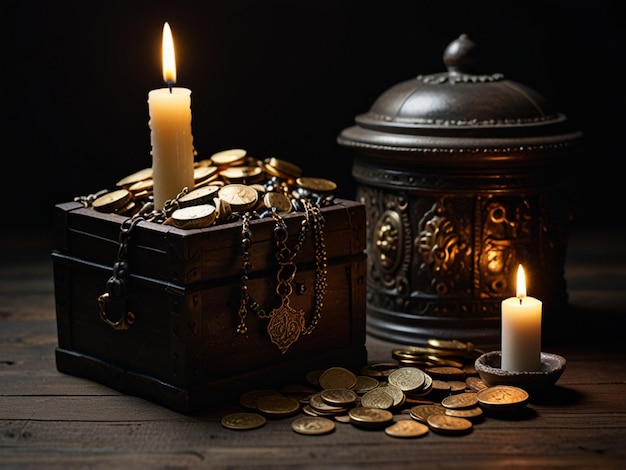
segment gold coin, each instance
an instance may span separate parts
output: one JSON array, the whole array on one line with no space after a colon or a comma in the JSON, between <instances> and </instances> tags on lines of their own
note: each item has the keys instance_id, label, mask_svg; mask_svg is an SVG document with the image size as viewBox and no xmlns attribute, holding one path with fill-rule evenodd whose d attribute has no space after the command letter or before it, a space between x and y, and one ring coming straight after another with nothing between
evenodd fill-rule
<instances>
[{"instance_id":1,"label":"gold coin","mask_svg":"<svg viewBox=\"0 0 626 470\"><path fill-rule=\"evenodd\" d=\"M488 388L488 385L481 379L477 377L468 377L465 381L466 385L471 389L477 392L478 391Z\"/></svg>"},{"instance_id":2,"label":"gold coin","mask_svg":"<svg viewBox=\"0 0 626 470\"><path fill-rule=\"evenodd\" d=\"M348 414L340 414L342 415L337 415L333 417L334 420L341 423L350 423L350 418Z\"/></svg>"},{"instance_id":3,"label":"gold coin","mask_svg":"<svg viewBox=\"0 0 626 470\"><path fill-rule=\"evenodd\" d=\"M330 413L320 412L316 410L308 404L305 404L302 408L302 412L307 415L312 416L320 416L333 415Z\"/></svg>"},{"instance_id":4,"label":"gold coin","mask_svg":"<svg viewBox=\"0 0 626 470\"><path fill-rule=\"evenodd\" d=\"M131 174L118 181L115 186L122 187L126 187L138 182L148 179L152 179L153 171L151 167L148 167Z\"/></svg>"},{"instance_id":5,"label":"gold coin","mask_svg":"<svg viewBox=\"0 0 626 470\"><path fill-rule=\"evenodd\" d=\"M462 370L463 364L462 362L448 358L444 358L433 355L428 355L425 359L429 362L433 364L433 366L447 366L460 369Z\"/></svg>"},{"instance_id":6,"label":"gold coin","mask_svg":"<svg viewBox=\"0 0 626 470\"><path fill-rule=\"evenodd\" d=\"M258 183L254 183L249 185L254 188L259 194L260 197L264 195L267 191L267 188L262 184Z\"/></svg>"},{"instance_id":7,"label":"gold coin","mask_svg":"<svg viewBox=\"0 0 626 470\"><path fill-rule=\"evenodd\" d=\"M436 432L444 434L463 434L469 432L473 427L472 422L468 419L450 416L443 414L436 414L428 417L427 423L430 429Z\"/></svg>"},{"instance_id":8,"label":"gold coin","mask_svg":"<svg viewBox=\"0 0 626 470\"><path fill-rule=\"evenodd\" d=\"M433 388L433 379L428 374L424 373L424 384L420 388L410 391L405 392L405 395L409 396L416 397L424 396L431 392Z\"/></svg>"},{"instance_id":9,"label":"gold coin","mask_svg":"<svg viewBox=\"0 0 626 470\"><path fill-rule=\"evenodd\" d=\"M228 184L218 190L218 197L226 201L230 206L232 210L236 212L249 210L255 207L258 201L258 192L248 185L238 184Z\"/></svg>"},{"instance_id":10,"label":"gold coin","mask_svg":"<svg viewBox=\"0 0 626 470\"><path fill-rule=\"evenodd\" d=\"M458 409L474 407L478 404L477 393L475 392L465 392L463 393L454 394L444 398L441 402L442 406L448 409Z\"/></svg>"},{"instance_id":11,"label":"gold coin","mask_svg":"<svg viewBox=\"0 0 626 470\"><path fill-rule=\"evenodd\" d=\"M486 409L498 411L508 411L520 408L527 404L529 397L529 393L518 387L506 385L496 385L477 392L477 398L479 405Z\"/></svg>"},{"instance_id":12,"label":"gold coin","mask_svg":"<svg viewBox=\"0 0 626 470\"><path fill-rule=\"evenodd\" d=\"M401 391L410 391L418 389L424 385L425 379L423 370L413 367L401 367L389 373L388 380L389 384L396 385Z\"/></svg>"},{"instance_id":13,"label":"gold coin","mask_svg":"<svg viewBox=\"0 0 626 470\"><path fill-rule=\"evenodd\" d=\"M357 382L353 390L358 394L363 394L370 390L374 389L374 388L378 387L380 382L376 379L372 377L361 375L356 376Z\"/></svg>"},{"instance_id":14,"label":"gold coin","mask_svg":"<svg viewBox=\"0 0 626 470\"><path fill-rule=\"evenodd\" d=\"M136 182L130 185L125 188L134 194L137 195L144 192L152 192L153 188L153 180L151 178Z\"/></svg>"},{"instance_id":15,"label":"gold coin","mask_svg":"<svg viewBox=\"0 0 626 470\"><path fill-rule=\"evenodd\" d=\"M307 190L318 193L326 193L334 191L337 187L336 183L330 180L322 178L308 177L300 177L296 179L296 184L300 187Z\"/></svg>"},{"instance_id":16,"label":"gold coin","mask_svg":"<svg viewBox=\"0 0 626 470\"><path fill-rule=\"evenodd\" d=\"M337 406L346 406L354 404L357 398L357 394L353 391L349 389L325 389L320 392L320 396L323 401L330 405Z\"/></svg>"},{"instance_id":17,"label":"gold coin","mask_svg":"<svg viewBox=\"0 0 626 470\"><path fill-rule=\"evenodd\" d=\"M217 186L209 185L207 186L203 186L193 190L181 197L178 201L180 208L185 207L193 205L204 204L210 202L217 194L220 188Z\"/></svg>"},{"instance_id":18,"label":"gold coin","mask_svg":"<svg viewBox=\"0 0 626 470\"><path fill-rule=\"evenodd\" d=\"M220 176L230 183L243 183L250 184L256 181L259 181L259 177L262 177L263 169L258 166L233 166L220 170Z\"/></svg>"},{"instance_id":19,"label":"gold coin","mask_svg":"<svg viewBox=\"0 0 626 470\"><path fill-rule=\"evenodd\" d=\"M420 358L429 354L433 354L438 351L435 349L428 348L416 346L406 346L401 348L396 348L392 350L392 357L395 359L409 359Z\"/></svg>"},{"instance_id":20,"label":"gold coin","mask_svg":"<svg viewBox=\"0 0 626 470\"><path fill-rule=\"evenodd\" d=\"M197 183L205 180L211 177L217 173L217 167L213 166L199 166L194 169L194 181Z\"/></svg>"},{"instance_id":21,"label":"gold coin","mask_svg":"<svg viewBox=\"0 0 626 470\"><path fill-rule=\"evenodd\" d=\"M425 372L435 379L450 380L465 380L465 374L463 370L457 367L445 366L437 366L433 367L425 368Z\"/></svg>"},{"instance_id":22,"label":"gold coin","mask_svg":"<svg viewBox=\"0 0 626 470\"><path fill-rule=\"evenodd\" d=\"M116 213L124 215L128 215L132 213L135 208L136 204L133 200L126 205L116 211Z\"/></svg>"},{"instance_id":23,"label":"gold coin","mask_svg":"<svg viewBox=\"0 0 626 470\"><path fill-rule=\"evenodd\" d=\"M302 175L302 169L298 166L284 160L278 159L273 157L264 160L264 166L265 171L276 177L287 180L292 179L296 179Z\"/></svg>"},{"instance_id":24,"label":"gold coin","mask_svg":"<svg viewBox=\"0 0 626 470\"><path fill-rule=\"evenodd\" d=\"M232 413L225 416L221 419L221 424L227 428L237 430L246 430L258 428L266 424L267 420L265 417L257 413L249 412L235 412L237 413Z\"/></svg>"},{"instance_id":25,"label":"gold coin","mask_svg":"<svg viewBox=\"0 0 626 470\"><path fill-rule=\"evenodd\" d=\"M406 395L405 399L405 403L411 406L422 405L430 405L435 404L434 400L429 399L421 397L423 396L418 396Z\"/></svg>"},{"instance_id":26,"label":"gold coin","mask_svg":"<svg viewBox=\"0 0 626 470\"><path fill-rule=\"evenodd\" d=\"M211 225L215 221L216 215L216 210L214 206L209 204L202 204L181 208L176 210L172 213L171 218L175 226L179 228L192 229L207 227Z\"/></svg>"},{"instance_id":27,"label":"gold coin","mask_svg":"<svg viewBox=\"0 0 626 470\"><path fill-rule=\"evenodd\" d=\"M307 414L311 416L318 416L332 418L338 416L347 414L349 408L336 409L327 411L318 409L307 403L304 407L303 411Z\"/></svg>"},{"instance_id":28,"label":"gold coin","mask_svg":"<svg viewBox=\"0 0 626 470\"><path fill-rule=\"evenodd\" d=\"M210 158L208 159L203 159L196 162L195 161L195 165L196 167L201 166L213 166L213 163L211 159Z\"/></svg>"},{"instance_id":29,"label":"gold coin","mask_svg":"<svg viewBox=\"0 0 626 470\"><path fill-rule=\"evenodd\" d=\"M393 419L393 415L390 411L382 409L360 406L350 409L348 413L350 418L351 423L357 426L369 428L380 427L389 424Z\"/></svg>"},{"instance_id":30,"label":"gold coin","mask_svg":"<svg viewBox=\"0 0 626 470\"><path fill-rule=\"evenodd\" d=\"M336 389L338 388L353 389L356 384L356 375L348 369L341 367L332 367L325 370L319 377L319 384L322 389Z\"/></svg>"},{"instance_id":31,"label":"gold coin","mask_svg":"<svg viewBox=\"0 0 626 470\"><path fill-rule=\"evenodd\" d=\"M119 189L107 193L99 197L93 201L92 205L94 209L100 212L113 212L127 205L132 199L132 193L126 189Z\"/></svg>"},{"instance_id":32,"label":"gold coin","mask_svg":"<svg viewBox=\"0 0 626 470\"><path fill-rule=\"evenodd\" d=\"M268 389L259 389L255 390L249 391L240 396L240 403L244 408L253 409L257 409L258 400L262 397L269 396L281 395L280 393L274 390Z\"/></svg>"},{"instance_id":33,"label":"gold coin","mask_svg":"<svg viewBox=\"0 0 626 470\"><path fill-rule=\"evenodd\" d=\"M376 388L369 391L364 394L361 400L361 405L368 408L388 409L394 407L394 397L380 386Z\"/></svg>"},{"instance_id":34,"label":"gold coin","mask_svg":"<svg viewBox=\"0 0 626 470\"><path fill-rule=\"evenodd\" d=\"M296 398L280 395L268 395L270 396L260 397L257 402L257 409L266 416L274 418L279 418L294 415L300 410L300 403Z\"/></svg>"},{"instance_id":35,"label":"gold coin","mask_svg":"<svg viewBox=\"0 0 626 470\"><path fill-rule=\"evenodd\" d=\"M413 360L427 362L433 362L433 358L438 361L444 358L450 358L471 357L466 351L460 350L451 350L431 348L414 346L415 347L407 347L397 348L392 350L392 357L397 360Z\"/></svg>"},{"instance_id":36,"label":"gold coin","mask_svg":"<svg viewBox=\"0 0 626 470\"><path fill-rule=\"evenodd\" d=\"M384 433L392 437L409 438L414 438L423 436L428 433L429 429L427 425L409 419L409 420L403 419L385 428Z\"/></svg>"},{"instance_id":37,"label":"gold coin","mask_svg":"<svg viewBox=\"0 0 626 470\"><path fill-rule=\"evenodd\" d=\"M277 213L280 215L284 215L292 211L292 206L291 199L287 196L285 194L273 191L271 191L264 194L263 201L267 208L275 208Z\"/></svg>"},{"instance_id":38,"label":"gold coin","mask_svg":"<svg viewBox=\"0 0 626 470\"><path fill-rule=\"evenodd\" d=\"M468 350L468 344L465 343L458 340L433 339L432 339L427 339L427 345L434 348L441 349L464 350Z\"/></svg>"},{"instance_id":39,"label":"gold coin","mask_svg":"<svg viewBox=\"0 0 626 470\"><path fill-rule=\"evenodd\" d=\"M483 414L482 408L479 405L474 407L465 409L446 409L444 414L455 417L459 417L468 419L473 420L480 418L482 418Z\"/></svg>"},{"instance_id":40,"label":"gold coin","mask_svg":"<svg viewBox=\"0 0 626 470\"><path fill-rule=\"evenodd\" d=\"M398 387L392 384L388 383L384 383L379 385L380 386L373 390L381 390L387 393L392 397L394 401L392 407L398 407L404 404L405 399L405 395L403 391Z\"/></svg>"},{"instance_id":41,"label":"gold coin","mask_svg":"<svg viewBox=\"0 0 626 470\"><path fill-rule=\"evenodd\" d=\"M327 418L311 416L304 416L306 417L301 417L293 421L291 425L292 430L299 434L310 435L318 435L327 434L335 430L336 426L335 422Z\"/></svg>"},{"instance_id":42,"label":"gold coin","mask_svg":"<svg viewBox=\"0 0 626 470\"><path fill-rule=\"evenodd\" d=\"M445 407L439 404L429 404L427 405L419 405L413 406L410 410L410 414L412 418L424 423L428 422L427 421L429 416L437 414L445 414Z\"/></svg>"},{"instance_id":43,"label":"gold coin","mask_svg":"<svg viewBox=\"0 0 626 470\"><path fill-rule=\"evenodd\" d=\"M398 365L402 367L417 367L423 369L428 367L437 366L437 364L431 361L424 359L398 359Z\"/></svg>"},{"instance_id":44,"label":"gold coin","mask_svg":"<svg viewBox=\"0 0 626 470\"><path fill-rule=\"evenodd\" d=\"M316 387L320 387L319 379L324 372L324 370L311 370L313 371L309 371L306 375L306 382Z\"/></svg>"},{"instance_id":45,"label":"gold coin","mask_svg":"<svg viewBox=\"0 0 626 470\"><path fill-rule=\"evenodd\" d=\"M468 387L467 386L466 382L462 381L450 380L452 381L448 381L448 382L450 386L450 392L456 394L456 393L465 392Z\"/></svg>"},{"instance_id":46,"label":"gold coin","mask_svg":"<svg viewBox=\"0 0 626 470\"><path fill-rule=\"evenodd\" d=\"M322 398L321 393L315 393L309 397L309 404L312 409L317 412L321 412L327 414L335 414L342 413L347 411L348 407L344 405L337 405L331 404L327 402Z\"/></svg>"},{"instance_id":47,"label":"gold coin","mask_svg":"<svg viewBox=\"0 0 626 470\"><path fill-rule=\"evenodd\" d=\"M441 394L450 392L451 388L450 384L446 381L440 380L435 378L432 382L432 388L431 390L432 392Z\"/></svg>"},{"instance_id":48,"label":"gold coin","mask_svg":"<svg viewBox=\"0 0 626 470\"><path fill-rule=\"evenodd\" d=\"M390 373L398 368L398 363L389 363L385 362L383 363L377 363L364 366L361 370L361 374L366 376L373 377L388 377Z\"/></svg>"},{"instance_id":49,"label":"gold coin","mask_svg":"<svg viewBox=\"0 0 626 470\"><path fill-rule=\"evenodd\" d=\"M244 149L231 149L218 152L211 155L210 159L215 166L226 166L238 164L244 161L247 153Z\"/></svg>"}]
</instances>

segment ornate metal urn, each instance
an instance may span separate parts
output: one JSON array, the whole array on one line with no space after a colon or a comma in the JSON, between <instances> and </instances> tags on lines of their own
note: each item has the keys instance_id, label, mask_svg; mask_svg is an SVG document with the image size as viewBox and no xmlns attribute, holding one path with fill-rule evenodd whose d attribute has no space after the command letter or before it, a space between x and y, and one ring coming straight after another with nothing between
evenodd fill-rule
<instances>
[{"instance_id":1,"label":"ornate metal urn","mask_svg":"<svg viewBox=\"0 0 626 470\"><path fill-rule=\"evenodd\" d=\"M572 127L565 116L551 108L543 96L527 86L505 79L501 74L477 74L478 47L464 34L447 46L443 57L447 72L419 76L400 83L383 92L366 113L356 116L354 126L341 131L337 143L355 150L352 174L357 184L357 199L366 205L368 266L367 307L367 333L387 340L408 344L423 344L431 337L494 343L500 338L500 306L502 299L516 295L516 268L521 262L526 273L528 294L543 301L543 333L550 335L552 326L564 319L567 297L564 269L570 218L571 162L581 146L582 134Z\"/></svg>"}]
</instances>

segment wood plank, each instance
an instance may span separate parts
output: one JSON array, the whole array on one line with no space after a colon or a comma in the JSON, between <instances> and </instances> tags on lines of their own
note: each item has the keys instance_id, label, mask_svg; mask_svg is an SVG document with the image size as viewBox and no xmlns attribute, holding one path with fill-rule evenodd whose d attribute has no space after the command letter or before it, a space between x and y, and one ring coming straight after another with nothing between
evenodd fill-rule
<instances>
[{"instance_id":1,"label":"wood plank","mask_svg":"<svg viewBox=\"0 0 626 470\"><path fill-rule=\"evenodd\" d=\"M91 396L123 395L113 389L95 382L65 374L59 372L55 369L38 371L37 373L11 370L0 367L0 371L2 383L0 390L0 398L4 396Z\"/></svg>"},{"instance_id":2,"label":"wood plank","mask_svg":"<svg viewBox=\"0 0 626 470\"><path fill-rule=\"evenodd\" d=\"M9 296L5 294L0 295L0 318L7 320L34 321L55 319L55 304L53 295L49 293L32 292L28 292L17 295ZM28 298L27 302L24 301L24 297Z\"/></svg>"},{"instance_id":3,"label":"wood plank","mask_svg":"<svg viewBox=\"0 0 626 470\"><path fill-rule=\"evenodd\" d=\"M3 320L0 332L0 344L21 346L19 345L56 344L57 340L57 328L55 320L48 320L44 321L36 320L21 319L19 320Z\"/></svg>"},{"instance_id":4,"label":"wood plank","mask_svg":"<svg viewBox=\"0 0 626 470\"><path fill-rule=\"evenodd\" d=\"M44 421L100 421L104 422L127 421L137 421L159 419L185 419L185 416L139 398L117 394L110 394L104 389L96 389L92 395L47 395L25 392L19 395L3 394L0 401L0 419L23 420L34 419ZM533 400L528 406L528 410L521 414L519 422L541 417L542 423L532 422L533 426L560 426L567 428L572 425L579 426L584 423L588 427L600 426L605 427L623 426L626 422L626 382L616 384L599 386L595 384L581 384L564 387L558 386L553 393ZM240 410L235 397L233 402L217 402L212 409L196 415L196 418L222 416L228 412Z\"/></svg>"},{"instance_id":5,"label":"wood plank","mask_svg":"<svg viewBox=\"0 0 626 470\"><path fill-rule=\"evenodd\" d=\"M350 425L341 425L333 434L322 436L302 436L291 431L289 424L281 421L273 422L258 430L243 432L217 429L218 423L195 420L189 421L114 423L105 424L56 422L47 427L38 421L2 423L0 445L0 461L31 462L33 455L42 461L47 457L60 463L89 461L96 457L112 462L131 461L139 466L154 465L153 455L159 455L159 468L180 464L179 458L184 462L203 463L213 468L253 467L290 468L294 465L315 468L322 464L350 468L391 468L432 466L458 468L500 468L504 464L514 464L541 469L547 463L559 468L619 468L626 456L623 444L626 433L623 429L594 429L592 434L581 428L562 431L556 437L554 429L528 429L511 422L502 422L490 428L487 423L476 425L470 434L457 437L443 436L431 432L419 439L394 439L379 431L362 431Z\"/></svg>"},{"instance_id":6,"label":"wood plank","mask_svg":"<svg viewBox=\"0 0 626 470\"><path fill-rule=\"evenodd\" d=\"M122 468L143 469L166 468L209 468L213 469L256 468L317 470L321 468L346 469L383 469L432 468L461 469L473 468L490 469L512 468L613 469L623 470L622 454L598 455L592 453L562 454L552 456L538 455L502 456L487 452L470 457L461 452L447 453L437 446L432 453L400 452L410 444L406 443L401 449L398 445L383 445L372 447L362 454L357 454L326 452L326 448L303 449L302 453L293 457L282 452L272 452L264 447L248 448L226 452L222 449L208 449L203 453L188 448L175 452L152 451L106 452L88 449L65 452L61 454L45 450L25 451L7 456L0 455L4 463L10 468L18 467L55 469L82 468Z\"/></svg>"},{"instance_id":7,"label":"wood plank","mask_svg":"<svg viewBox=\"0 0 626 470\"><path fill-rule=\"evenodd\" d=\"M134 420L140 421L185 419L185 416L139 398L121 395L57 396L26 395L24 396L3 396L0 405L0 418L14 420L67 421L106 421L110 422Z\"/></svg>"},{"instance_id":8,"label":"wood plank","mask_svg":"<svg viewBox=\"0 0 626 470\"><path fill-rule=\"evenodd\" d=\"M13 371L17 370L32 373L44 370L51 371L56 369L54 351L56 344L51 341L39 344L33 343L21 346L15 343L13 345L4 343L0 343L0 371L8 370Z\"/></svg>"},{"instance_id":9,"label":"wood plank","mask_svg":"<svg viewBox=\"0 0 626 470\"><path fill-rule=\"evenodd\" d=\"M35 258L27 258L27 262L5 258L0 265L0 320L26 320L30 321L55 319L55 304L52 265L47 254L45 258L40 252L36 254L30 254ZM12 256L16 256L14 251Z\"/></svg>"}]
</instances>

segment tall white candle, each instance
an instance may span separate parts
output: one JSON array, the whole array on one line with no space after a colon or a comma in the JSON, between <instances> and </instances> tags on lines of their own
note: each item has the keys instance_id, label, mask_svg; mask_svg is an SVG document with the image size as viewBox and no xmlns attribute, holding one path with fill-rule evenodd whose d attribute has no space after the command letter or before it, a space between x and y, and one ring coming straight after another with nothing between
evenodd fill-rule
<instances>
[{"instance_id":1,"label":"tall white candle","mask_svg":"<svg viewBox=\"0 0 626 470\"><path fill-rule=\"evenodd\" d=\"M156 210L161 210L168 199L172 199L186 187L191 190L194 184L194 157L193 138L191 128L191 90L172 86L176 81L176 67L172 33L167 21L163 29L163 77L168 87L149 91L148 102L150 118L149 123L151 134L154 206Z\"/></svg>"},{"instance_id":2,"label":"tall white candle","mask_svg":"<svg viewBox=\"0 0 626 470\"><path fill-rule=\"evenodd\" d=\"M517 276L517 296L503 300L501 306L502 321L501 350L501 369L508 371L539 371L541 367L541 334L542 302L535 298L526 296L526 282L523 268L519 264Z\"/></svg>"}]
</instances>

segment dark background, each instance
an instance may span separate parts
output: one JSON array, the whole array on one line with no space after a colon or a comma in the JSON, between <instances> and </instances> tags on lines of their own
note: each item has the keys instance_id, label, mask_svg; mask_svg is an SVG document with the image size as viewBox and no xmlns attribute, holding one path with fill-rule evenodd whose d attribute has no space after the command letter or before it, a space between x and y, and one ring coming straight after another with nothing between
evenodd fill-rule
<instances>
[{"instance_id":1,"label":"dark background","mask_svg":"<svg viewBox=\"0 0 626 470\"><path fill-rule=\"evenodd\" d=\"M585 148L580 167L574 224L587 227L624 227L623 139L625 128L624 18L618 1L397 1L239 1L95 1L67 2L2 0L0 12L2 144L0 191L3 229L50 227L54 204L113 186L120 178L151 164L147 98L148 90L162 87L160 49L163 22L168 21L172 27L177 55L178 85L192 89L193 136L199 159L228 148L244 148L256 158L277 157L302 166L305 175L332 178L339 183L338 196L353 198L352 152L337 145L335 138L387 88L417 75L444 72L442 53L448 44L464 32L482 48L481 73L503 73L506 78L535 88L578 127L585 135Z\"/></svg>"}]
</instances>

